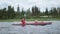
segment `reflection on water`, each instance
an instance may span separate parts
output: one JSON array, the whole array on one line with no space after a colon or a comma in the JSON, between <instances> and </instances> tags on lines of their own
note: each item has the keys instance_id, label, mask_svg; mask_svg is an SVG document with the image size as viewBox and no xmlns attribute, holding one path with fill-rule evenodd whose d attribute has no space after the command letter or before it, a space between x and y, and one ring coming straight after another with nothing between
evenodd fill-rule
<instances>
[{"instance_id":1,"label":"reflection on water","mask_svg":"<svg viewBox=\"0 0 60 34\"><path fill-rule=\"evenodd\" d=\"M24 27L20 26L16 26L10 25L17 22L0 22L0 34L60 34L60 21L52 21L52 24L50 25L43 26L39 26L27 25Z\"/></svg>"}]
</instances>

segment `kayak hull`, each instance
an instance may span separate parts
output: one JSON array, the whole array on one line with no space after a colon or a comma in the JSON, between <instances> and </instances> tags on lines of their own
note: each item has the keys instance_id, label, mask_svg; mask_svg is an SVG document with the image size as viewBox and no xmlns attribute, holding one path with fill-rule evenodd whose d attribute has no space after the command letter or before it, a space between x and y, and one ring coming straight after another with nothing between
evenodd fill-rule
<instances>
[{"instance_id":1,"label":"kayak hull","mask_svg":"<svg viewBox=\"0 0 60 34\"><path fill-rule=\"evenodd\" d=\"M51 22L41 22L37 23L25 23L24 26L27 25L43 25L41 26L45 25L49 25L53 23ZM21 23L19 24L11 24L14 25L22 25L23 27L23 24Z\"/></svg>"}]
</instances>

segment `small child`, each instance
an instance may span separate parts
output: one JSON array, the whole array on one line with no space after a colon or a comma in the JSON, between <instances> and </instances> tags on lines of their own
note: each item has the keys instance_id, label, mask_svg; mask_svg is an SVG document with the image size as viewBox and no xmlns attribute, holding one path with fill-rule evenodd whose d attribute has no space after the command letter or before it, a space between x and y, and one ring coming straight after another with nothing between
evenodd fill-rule
<instances>
[{"instance_id":1,"label":"small child","mask_svg":"<svg viewBox=\"0 0 60 34\"><path fill-rule=\"evenodd\" d=\"M37 23L37 20L35 20L35 23Z\"/></svg>"},{"instance_id":2,"label":"small child","mask_svg":"<svg viewBox=\"0 0 60 34\"><path fill-rule=\"evenodd\" d=\"M25 26L25 22L26 24L25 19L26 18L22 18L21 23L22 21L22 26Z\"/></svg>"},{"instance_id":3,"label":"small child","mask_svg":"<svg viewBox=\"0 0 60 34\"><path fill-rule=\"evenodd\" d=\"M38 20L35 20L35 25L39 24L38 23Z\"/></svg>"}]
</instances>

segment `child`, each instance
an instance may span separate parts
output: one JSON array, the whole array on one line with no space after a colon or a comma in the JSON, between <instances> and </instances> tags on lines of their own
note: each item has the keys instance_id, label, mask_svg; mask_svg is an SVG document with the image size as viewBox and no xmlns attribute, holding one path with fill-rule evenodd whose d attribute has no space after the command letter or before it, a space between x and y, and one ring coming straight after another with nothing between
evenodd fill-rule
<instances>
[{"instance_id":1,"label":"child","mask_svg":"<svg viewBox=\"0 0 60 34\"><path fill-rule=\"evenodd\" d=\"M21 23L22 21L22 26L25 26L25 22L26 24L25 19L26 18L22 18Z\"/></svg>"},{"instance_id":2,"label":"child","mask_svg":"<svg viewBox=\"0 0 60 34\"><path fill-rule=\"evenodd\" d=\"M38 23L37 19L36 21L35 19L35 25L39 24Z\"/></svg>"}]
</instances>

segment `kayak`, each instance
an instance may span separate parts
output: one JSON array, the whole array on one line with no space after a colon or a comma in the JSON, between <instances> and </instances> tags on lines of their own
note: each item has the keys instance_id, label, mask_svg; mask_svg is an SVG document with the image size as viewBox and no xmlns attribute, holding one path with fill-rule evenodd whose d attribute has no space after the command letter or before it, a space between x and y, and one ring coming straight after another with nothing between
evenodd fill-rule
<instances>
[{"instance_id":1,"label":"kayak","mask_svg":"<svg viewBox=\"0 0 60 34\"><path fill-rule=\"evenodd\" d=\"M11 24L14 25L23 25L21 26L30 25L40 25L44 26L45 25L49 25L53 23L51 22L39 22L35 23L29 23L21 24L23 23L17 24Z\"/></svg>"}]
</instances>

